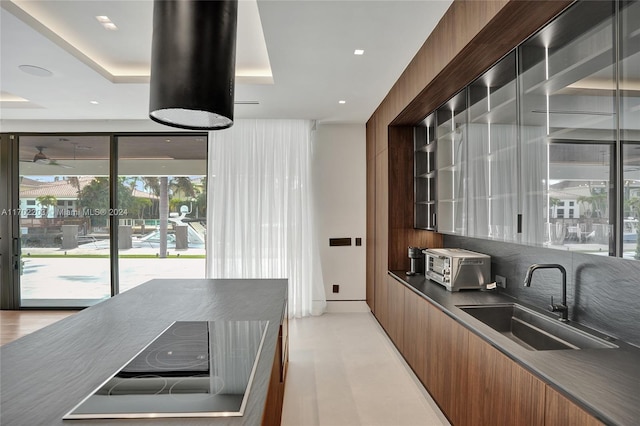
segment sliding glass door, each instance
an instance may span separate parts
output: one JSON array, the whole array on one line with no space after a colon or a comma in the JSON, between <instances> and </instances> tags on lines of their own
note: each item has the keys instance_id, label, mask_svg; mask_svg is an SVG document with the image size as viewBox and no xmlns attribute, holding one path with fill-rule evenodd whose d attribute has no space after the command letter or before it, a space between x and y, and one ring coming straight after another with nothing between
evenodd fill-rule
<instances>
[{"instance_id":1,"label":"sliding glass door","mask_svg":"<svg viewBox=\"0 0 640 426\"><path fill-rule=\"evenodd\" d=\"M0 162L3 180L8 181L0 195L0 206L4 215L0 218L0 269L3 309L53 307L86 307L155 278L205 278L207 135L200 133L119 135L115 134L3 135Z\"/></svg>"},{"instance_id":2,"label":"sliding glass door","mask_svg":"<svg viewBox=\"0 0 640 426\"><path fill-rule=\"evenodd\" d=\"M109 136L50 136L36 135L19 137L19 204L13 212L19 216L20 236L20 307L87 306L109 297L111 293L109 203Z\"/></svg>"},{"instance_id":3,"label":"sliding glass door","mask_svg":"<svg viewBox=\"0 0 640 426\"><path fill-rule=\"evenodd\" d=\"M207 154L206 135L184 135L138 135L118 137L118 214L118 233L119 291L125 291L154 278L205 278L206 192Z\"/></svg>"}]
</instances>

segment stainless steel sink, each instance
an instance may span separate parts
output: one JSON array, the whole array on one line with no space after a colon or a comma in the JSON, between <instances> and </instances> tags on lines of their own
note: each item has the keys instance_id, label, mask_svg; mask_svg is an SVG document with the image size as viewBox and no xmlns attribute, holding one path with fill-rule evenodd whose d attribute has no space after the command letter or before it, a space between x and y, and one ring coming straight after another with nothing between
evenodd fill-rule
<instances>
[{"instance_id":1,"label":"stainless steel sink","mask_svg":"<svg viewBox=\"0 0 640 426\"><path fill-rule=\"evenodd\" d=\"M478 305L458 305L459 308L527 349L537 351L549 350L618 348L615 344L594 336L564 323L514 303L514 304Z\"/></svg>"}]
</instances>

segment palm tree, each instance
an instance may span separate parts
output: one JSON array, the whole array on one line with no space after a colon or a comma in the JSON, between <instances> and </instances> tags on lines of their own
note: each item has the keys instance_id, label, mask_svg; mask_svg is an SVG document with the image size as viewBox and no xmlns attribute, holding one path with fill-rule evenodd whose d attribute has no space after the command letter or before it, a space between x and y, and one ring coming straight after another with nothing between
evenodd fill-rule
<instances>
[{"instance_id":1,"label":"palm tree","mask_svg":"<svg viewBox=\"0 0 640 426\"><path fill-rule=\"evenodd\" d=\"M156 177L142 177L142 179L145 189L150 190L156 195L159 196L160 192L160 183L158 178Z\"/></svg>"},{"instance_id":2,"label":"palm tree","mask_svg":"<svg viewBox=\"0 0 640 426\"><path fill-rule=\"evenodd\" d=\"M577 196L577 201L580 205L581 206L581 210L586 218L591 218L593 213L592 207L592 202L591 197L587 196L579 196L578 198Z\"/></svg>"},{"instance_id":3,"label":"palm tree","mask_svg":"<svg viewBox=\"0 0 640 426\"><path fill-rule=\"evenodd\" d=\"M589 196L581 196L577 198L578 202L584 205L588 205L592 207L592 209L588 209L587 212L591 211L591 212L596 214L596 217L606 217L607 207L607 194L603 193L593 193Z\"/></svg>"},{"instance_id":4,"label":"palm tree","mask_svg":"<svg viewBox=\"0 0 640 426\"><path fill-rule=\"evenodd\" d=\"M155 177L141 177L145 190L150 191L157 197L160 197L160 183L159 178ZM152 209L151 214L158 213L158 210ZM156 204L154 202L154 207Z\"/></svg>"},{"instance_id":5,"label":"palm tree","mask_svg":"<svg viewBox=\"0 0 640 426\"><path fill-rule=\"evenodd\" d=\"M558 198L554 197L550 197L549 200L549 211L550 209L548 221L550 222L551 220L553 209L553 208L558 206L561 200Z\"/></svg>"},{"instance_id":6,"label":"palm tree","mask_svg":"<svg viewBox=\"0 0 640 426\"><path fill-rule=\"evenodd\" d=\"M195 189L193 184L190 178L186 177L174 177L170 183L170 188L175 198L176 194L180 198L191 198L195 197Z\"/></svg>"},{"instance_id":7,"label":"palm tree","mask_svg":"<svg viewBox=\"0 0 640 426\"><path fill-rule=\"evenodd\" d=\"M200 212L206 215L207 199L207 177L205 176L200 179L200 183L197 188L196 205L196 218L199 217Z\"/></svg>"},{"instance_id":8,"label":"palm tree","mask_svg":"<svg viewBox=\"0 0 640 426\"><path fill-rule=\"evenodd\" d=\"M35 199L38 203L38 204L47 209L47 217L48 215L48 208L51 207L55 207L57 204L57 199L55 196L51 195L46 195L44 196L40 196Z\"/></svg>"},{"instance_id":9,"label":"palm tree","mask_svg":"<svg viewBox=\"0 0 640 426\"><path fill-rule=\"evenodd\" d=\"M151 190L153 194L159 197L159 206L158 210L159 222L160 243L159 258L167 258L167 239L168 227L169 205L169 191L168 176L163 176L161 177L141 177L146 190Z\"/></svg>"},{"instance_id":10,"label":"palm tree","mask_svg":"<svg viewBox=\"0 0 640 426\"><path fill-rule=\"evenodd\" d=\"M76 188L76 192L79 193L81 188L80 187L80 182L78 177L76 176L67 176L66 179L68 182Z\"/></svg>"}]
</instances>

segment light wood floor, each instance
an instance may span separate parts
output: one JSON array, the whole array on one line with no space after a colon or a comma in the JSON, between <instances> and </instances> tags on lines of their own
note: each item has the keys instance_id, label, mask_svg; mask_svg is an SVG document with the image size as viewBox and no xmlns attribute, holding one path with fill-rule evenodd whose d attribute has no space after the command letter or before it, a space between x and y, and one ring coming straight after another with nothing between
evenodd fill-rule
<instances>
[{"instance_id":1,"label":"light wood floor","mask_svg":"<svg viewBox=\"0 0 640 426\"><path fill-rule=\"evenodd\" d=\"M12 311L0 310L0 345L3 345L53 323L77 312L78 311Z\"/></svg>"},{"instance_id":2,"label":"light wood floor","mask_svg":"<svg viewBox=\"0 0 640 426\"><path fill-rule=\"evenodd\" d=\"M443 426L449 424L434 402L390 341L371 313L330 313L317 317L290 320L290 355L281 426ZM4 344L68 316L73 315L75 311L0 311L0 343Z\"/></svg>"}]
</instances>

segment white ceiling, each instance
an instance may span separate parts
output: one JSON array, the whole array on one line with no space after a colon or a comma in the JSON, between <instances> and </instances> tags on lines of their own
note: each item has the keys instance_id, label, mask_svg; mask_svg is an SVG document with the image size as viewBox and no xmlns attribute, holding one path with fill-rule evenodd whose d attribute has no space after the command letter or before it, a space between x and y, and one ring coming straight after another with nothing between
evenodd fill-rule
<instances>
[{"instance_id":1,"label":"white ceiling","mask_svg":"<svg viewBox=\"0 0 640 426\"><path fill-rule=\"evenodd\" d=\"M377 0L367 1L292 0L286 1L256 0L241 0L239 19L236 101L257 101L259 105L236 105L235 118L299 118L330 122L364 123L369 118L450 5L451 1L416 0L412 1ZM148 120L148 70L150 57L152 0L121 1L117 0L1 0L0 19L0 111L2 120ZM48 69L54 74L49 77L37 77L20 71L18 65L33 65ZM96 14L108 15L118 27L118 31L105 31L96 20ZM364 56L354 56L354 49L365 49ZM261 22L264 42L254 36L260 33ZM273 84L268 74L270 64Z\"/></svg>"}]
</instances>

